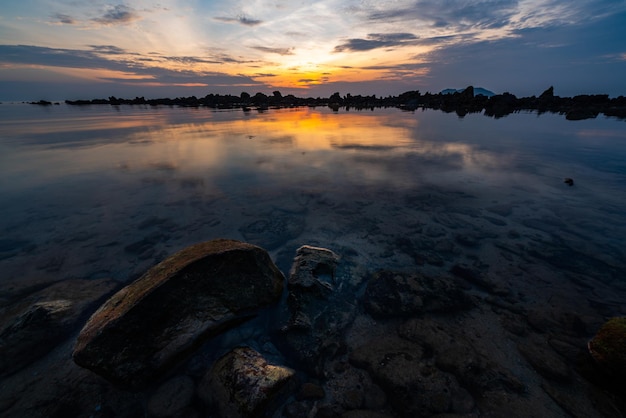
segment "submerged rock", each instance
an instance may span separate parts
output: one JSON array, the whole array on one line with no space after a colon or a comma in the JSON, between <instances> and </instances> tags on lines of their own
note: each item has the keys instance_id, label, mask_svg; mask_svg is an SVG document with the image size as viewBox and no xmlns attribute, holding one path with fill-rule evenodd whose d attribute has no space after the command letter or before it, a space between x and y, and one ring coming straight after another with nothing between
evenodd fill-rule
<instances>
[{"instance_id":1,"label":"submerged rock","mask_svg":"<svg viewBox=\"0 0 626 418\"><path fill-rule=\"evenodd\" d=\"M81 319L97 301L113 291L116 285L114 281L107 279L98 280L69 280L55 283L46 288L25 296L17 302L4 308L0 315L0 375L12 373L27 365L47 353L69 336Z\"/></svg>"},{"instance_id":2,"label":"submerged rock","mask_svg":"<svg viewBox=\"0 0 626 418\"><path fill-rule=\"evenodd\" d=\"M90 370L123 387L138 389L148 384L191 351L204 338L215 335L253 316L261 308L278 301L282 292L284 277L271 260L266 251L254 245L232 240L219 239L190 246L176 253L151 269L140 278L114 295L98 309L83 328L77 340L73 355L74 361L79 365Z\"/></svg>"},{"instance_id":3,"label":"submerged rock","mask_svg":"<svg viewBox=\"0 0 626 418\"><path fill-rule=\"evenodd\" d=\"M279 400L283 394L287 394L290 388L290 383L295 374L293 370L282 366L269 364L261 354L248 347L238 347L217 360L213 367L203 378L199 390L199 395L205 402L215 405L221 417L239 418L264 416L276 406L275 401Z\"/></svg>"},{"instance_id":4,"label":"submerged rock","mask_svg":"<svg viewBox=\"0 0 626 418\"><path fill-rule=\"evenodd\" d=\"M600 368L611 375L622 378L626 377L626 317L614 317L605 323L588 343L588 349L590 354Z\"/></svg>"},{"instance_id":5,"label":"submerged rock","mask_svg":"<svg viewBox=\"0 0 626 418\"><path fill-rule=\"evenodd\" d=\"M195 391L195 385L193 380L188 376L183 376L175 377L161 385L150 398L147 405L148 410L151 416L158 417L163 417L188 416L184 411L192 402Z\"/></svg>"},{"instance_id":6,"label":"submerged rock","mask_svg":"<svg viewBox=\"0 0 626 418\"><path fill-rule=\"evenodd\" d=\"M351 286L345 282L338 282L335 271L339 262L339 256L328 249L309 246L302 246L297 250L288 282L289 295L287 301L290 315L286 325L281 329L277 342L285 352L299 362L304 369L313 374L319 374L323 367L323 363L334 356L342 347L343 330L352 322L356 308ZM345 296L348 292L349 299Z\"/></svg>"},{"instance_id":7,"label":"submerged rock","mask_svg":"<svg viewBox=\"0 0 626 418\"><path fill-rule=\"evenodd\" d=\"M518 344L518 350L536 371L541 375L546 378L557 382L566 383L572 380L572 374L566 362L555 352L551 349L546 340L538 337L533 338L527 338Z\"/></svg>"},{"instance_id":8,"label":"submerged rock","mask_svg":"<svg viewBox=\"0 0 626 418\"><path fill-rule=\"evenodd\" d=\"M470 298L451 280L443 277L433 278L419 274L403 273L398 273L390 271L381 271L372 277L368 282L364 297L365 310L373 316L402 316L413 315L428 312L454 312L459 310L471 308L473 304Z\"/></svg>"},{"instance_id":9,"label":"submerged rock","mask_svg":"<svg viewBox=\"0 0 626 418\"><path fill-rule=\"evenodd\" d=\"M450 412L466 413L471 411L473 404L470 394L459 386L458 382L452 374L444 372L433 366L426 358L428 354L421 345L395 337L374 339L355 349L350 355L350 362L357 367L365 368L386 393L393 408L402 416L430 416Z\"/></svg>"}]
</instances>

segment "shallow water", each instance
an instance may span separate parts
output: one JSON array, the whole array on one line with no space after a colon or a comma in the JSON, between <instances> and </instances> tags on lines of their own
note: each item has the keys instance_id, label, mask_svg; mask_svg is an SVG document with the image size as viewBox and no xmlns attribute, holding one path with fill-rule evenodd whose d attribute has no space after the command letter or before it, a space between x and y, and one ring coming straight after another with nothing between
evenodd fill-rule
<instances>
[{"instance_id":1,"label":"shallow water","mask_svg":"<svg viewBox=\"0 0 626 418\"><path fill-rule=\"evenodd\" d=\"M176 250L194 243L220 237L243 240L263 246L287 275L297 248L305 244L330 248L342 257L335 277L333 303L323 304L331 321L344 307L350 307L339 336L348 353L398 335L399 324L437 324L489 360L493 373L509 375L524 391L495 387L474 398L478 409L488 415L505 416L499 405L525 416L592 416L615 402L594 395L588 399L589 385L576 376L565 387L550 381L564 356L567 370L576 370L576 356L606 317L625 315L626 227L626 126L623 121L602 118L572 122L559 115L522 113L495 120L475 113L464 118L436 111L403 112L395 109L353 112L303 108L251 112L139 106L44 107L14 104L0 105L0 313L10 320L24 306L14 300L57 280L113 278L121 287ZM49 353L3 382L0 408L11 416L48 415L69 405L73 412L53 416L85 415L106 405L121 416L135 416L135 408L143 412L154 388L135 396L113 390L70 362L74 335ZM455 280L476 306L467 312L420 313L410 320L375 318L363 311L364 284L379 268ZM208 342L175 372L199 380L216 357L242 343L252 346L273 362L304 370L287 347L280 347L280 329L290 317L284 304ZM326 402L338 404L362 371L346 367L348 354L341 351L324 362ZM59 405L57 398L64 393L80 393ZM575 180L572 187L563 182L566 176ZM502 389L508 401L498 402ZM434 347L446 354L450 346ZM340 374L333 366L343 362Z\"/></svg>"},{"instance_id":2,"label":"shallow water","mask_svg":"<svg viewBox=\"0 0 626 418\"><path fill-rule=\"evenodd\" d=\"M571 122L558 115L515 114L498 120L475 114L463 118L435 111L402 112L395 109L336 113L326 109L288 109L263 112L218 112L206 109L93 106L89 107L2 105L0 132L0 261L5 280L23 277L85 278L110 277L125 283L167 255L191 243L223 236L257 243L272 252L283 270L288 270L292 250L303 244L314 244L338 250L345 247L358 251L367 267L415 268L409 249L397 249L397 239L409 237L417 247L438 244L451 250L448 258L496 257L494 243L506 246L523 238L547 241L562 240L589 258L622 268L626 259L622 244L626 236L626 126L622 120L600 119ZM574 178L574 187L563 184L563 177Z\"/></svg>"}]
</instances>

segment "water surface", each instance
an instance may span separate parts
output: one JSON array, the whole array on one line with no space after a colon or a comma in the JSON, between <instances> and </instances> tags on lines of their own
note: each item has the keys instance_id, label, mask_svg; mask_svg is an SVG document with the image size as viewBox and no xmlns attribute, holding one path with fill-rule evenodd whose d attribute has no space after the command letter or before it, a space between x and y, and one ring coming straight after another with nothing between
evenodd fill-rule
<instances>
[{"instance_id":1,"label":"water surface","mask_svg":"<svg viewBox=\"0 0 626 418\"><path fill-rule=\"evenodd\" d=\"M558 115L516 114L496 120L477 114L462 118L436 111L403 112L393 109L353 112L303 108L252 112L137 106L42 107L23 105L3 105L0 129L0 216L0 260L5 281L22 277L79 278L111 277L126 283L169 254L189 244L218 237L236 238L259 244L271 252L283 270L288 270L293 250L303 243L356 251L367 268L444 269L452 262L480 260L491 265L501 265L512 252L511 245L562 247L584 255L591 266L580 274L598 274L596 261L609 270L623 268L625 259L622 243L626 237L626 131L624 123L610 118L571 122ZM410 239L421 258L397 245L398 239ZM574 187L564 184L564 177L574 178ZM539 256L524 262L545 263Z\"/></svg>"},{"instance_id":2,"label":"water surface","mask_svg":"<svg viewBox=\"0 0 626 418\"><path fill-rule=\"evenodd\" d=\"M91 279L112 278L121 285L132 281L162 259L187 245L219 237L249 241L266 248L283 272L288 273L296 248L306 244L330 248L350 263L350 287L360 292L371 272L383 269L451 277L462 268L480 274L480 280L470 284L455 276L477 305L472 311L438 319L459 325L465 338L524 385L523 403L539 405L536 414L555 416L555 404L543 390L552 390L520 357L516 344L540 339L539 350L551 350L545 338L559 338L580 351L606 317L623 315L626 224L626 126L623 121L603 118L573 122L554 114L519 113L497 120L474 113L463 118L436 111L403 112L394 108L355 112L305 108L251 112L140 106L60 106L0 105L0 303L10 306L12 289L71 278ZM225 351L244 341L283 362L264 330L253 322L213 341ZM358 315L346 333L347 345L357 347L371 336L394 334L396 325L372 320L351 300ZM562 390L581 400L589 390L577 382ZM27 369L25 376L50 375L43 369ZM200 353L201 365L212 364ZM573 187L564 183L564 178L573 178Z\"/></svg>"}]
</instances>

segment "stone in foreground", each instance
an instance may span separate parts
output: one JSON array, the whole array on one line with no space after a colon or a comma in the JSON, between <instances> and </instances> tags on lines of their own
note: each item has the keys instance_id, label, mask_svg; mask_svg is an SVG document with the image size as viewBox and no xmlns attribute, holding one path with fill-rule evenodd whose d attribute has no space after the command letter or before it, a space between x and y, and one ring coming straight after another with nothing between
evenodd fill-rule
<instances>
[{"instance_id":1,"label":"stone in foreground","mask_svg":"<svg viewBox=\"0 0 626 418\"><path fill-rule=\"evenodd\" d=\"M91 370L119 386L135 390L145 387L186 356L205 338L213 336L255 315L260 308L279 301L285 278L262 248L238 241L219 239L190 246L178 252L152 268L140 278L114 295L95 312L79 334L73 354L74 361L79 365Z\"/></svg>"},{"instance_id":2,"label":"stone in foreground","mask_svg":"<svg viewBox=\"0 0 626 418\"><path fill-rule=\"evenodd\" d=\"M626 317L613 317L605 323L588 343L588 349L591 356L600 368L610 375L623 379L626 375Z\"/></svg>"},{"instance_id":3,"label":"stone in foreground","mask_svg":"<svg viewBox=\"0 0 626 418\"><path fill-rule=\"evenodd\" d=\"M88 314L92 312L105 297L113 293L116 283L109 279L86 280L75 279L57 282L41 290L15 298L15 303L0 308L0 376L13 373L30 364L34 361L47 354L68 337Z\"/></svg>"},{"instance_id":4,"label":"stone in foreground","mask_svg":"<svg viewBox=\"0 0 626 418\"><path fill-rule=\"evenodd\" d=\"M238 347L220 358L205 376L200 384L199 395L205 401L214 405L219 412L219 416L237 418L265 416L275 405L282 395L286 395L290 388L289 384L296 373L291 369L282 366L269 364L261 354L248 347Z\"/></svg>"}]
</instances>

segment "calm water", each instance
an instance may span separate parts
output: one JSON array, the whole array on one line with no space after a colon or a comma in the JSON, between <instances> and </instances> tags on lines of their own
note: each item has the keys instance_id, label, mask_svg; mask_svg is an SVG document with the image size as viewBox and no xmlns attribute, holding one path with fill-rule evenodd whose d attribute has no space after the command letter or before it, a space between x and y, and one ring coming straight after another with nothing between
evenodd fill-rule
<instances>
[{"instance_id":1,"label":"calm water","mask_svg":"<svg viewBox=\"0 0 626 418\"><path fill-rule=\"evenodd\" d=\"M0 108L0 269L4 283L34 277L46 279L110 277L126 283L166 256L191 243L221 237L245 240L265 247L286 273L296 248L307 243L357 255L365 269L390 268L447 271L454 262L488 266L488 275L518 278L508 284L533 287L538 276L551 283L553 275L576 275L620 288L626 260L626 123L604 118L574 122L557 115L516 114L497 120L473 114L463 118L435 111L402 112L395 109L334 113L327 109L270 110L265 113L200 109L96 106L80 107L4 104ZM519 273L533 267L532 280ZM566 176L575 179L572 188L562 182Z\"/></svg>"}]
</instances>

